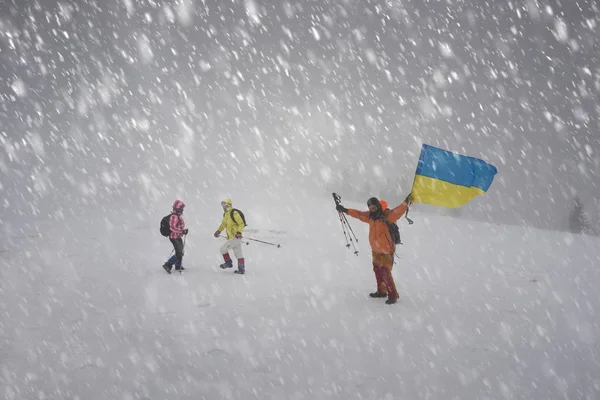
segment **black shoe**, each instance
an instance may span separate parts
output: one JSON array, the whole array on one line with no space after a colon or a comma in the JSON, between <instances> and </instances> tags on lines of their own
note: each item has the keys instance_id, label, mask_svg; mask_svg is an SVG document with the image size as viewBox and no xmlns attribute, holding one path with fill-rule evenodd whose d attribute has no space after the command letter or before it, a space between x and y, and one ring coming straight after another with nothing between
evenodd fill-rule
<instances>
[{"instance_id":1,"label":"black shoe","mask_svg":"<svg viewBox=\"0 0 600 400\"><path fill-rule=\"evenodd\" d=\"M234 273L237 274L241 274L241 275L245 274L245 271L243 270L235 270Z\"/></svg>"},{"instance_id":2,"label":"black shoe","mask_svg":"<svg viewBox=\"0 0 600 400\"><path fill-rule=\"evenodd\" d=\"M379 292L374 292L369 294L369 296L373 298L380 298L387 297L388 295L387 293Z\"/></svg>"},{"instance_id":3,"label":"black shoe","mask_svg":"<svg viewBox=\"0 0 600 400\"><path fill-rule=\"evenodd\" d=\"M172 265L168 263L163 264L163 268L167 273L171 274Z\"/></svg>"},{"instance_id":4,"label":"black shoe","mask_svg":"<svg viewBox=\"0 0 600 400\"><path fill-rule=\"evenodd\" d=\"M226 263L228 262L224 263L219 266L221 269L232 268L233 266L233 264L231 263Z\"/></svg>"},{"instance_id":5,"label":"black shoe","mask_svg":"<svg viewBox=\"0 0 600 400\"><path fill-rule=\"evenodd\" d=\"M175 271L180 271L180 272L186 269L182 266L175 266Z\"/></svg>"},{"instance_id":6,"label":"black shoe","mask_svg":"<svg viewBox=\"0 0 600 400\"><path fill-rule=\"evenodd\" d=\"M395 304L397 301L397 299L389 298L388 299L386 302L386 304L390 304L388 305Z\"/></svg>"}]
</instances>

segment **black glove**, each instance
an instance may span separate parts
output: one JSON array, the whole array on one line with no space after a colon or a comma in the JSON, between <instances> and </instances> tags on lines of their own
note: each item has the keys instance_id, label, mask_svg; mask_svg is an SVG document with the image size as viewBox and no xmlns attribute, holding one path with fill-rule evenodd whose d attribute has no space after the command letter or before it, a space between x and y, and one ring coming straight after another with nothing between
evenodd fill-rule
<instances>
[{"instance_id":1,"label":"black glove","mask_svg":"<svg viewBox=\"0 0 600 400\"><path fill-rule=\"evenodd\" d=\"M187 235L188 233L188 229L185 229L182 231L183 235Z\"/></svg>"},{"instance_id":2,"label":"black glove","mask_svg":"<svg viewBox=\"0 0 600 400\"><path fill-rule=\"evenodd\" d=\"M339 203L336 207L336 210L339 212L347 213L348 211L348 209L344 207L340 204Z\"/></svg>"},{"instance_id":3,"label":"black glove","mask_svg":"<svg viewBox=\"0 0 600 400\"><path fill-rule=\"evenodd\" d=\"M413 199L412 197L412 193L408 193L410 194L406 197L404 201L408 203L412 203Z\"/></svg>"}]
</instances>

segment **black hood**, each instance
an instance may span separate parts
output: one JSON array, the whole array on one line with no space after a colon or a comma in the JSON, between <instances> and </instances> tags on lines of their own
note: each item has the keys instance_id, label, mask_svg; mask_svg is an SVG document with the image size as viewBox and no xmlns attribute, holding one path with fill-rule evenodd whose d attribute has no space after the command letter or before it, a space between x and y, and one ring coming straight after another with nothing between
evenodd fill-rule
<instances>
[{"instance_id":1,"label":"black hood","mask_svg":"<svg viewBox=\"0 0 600 400\"><path fill-rule=\"evenodd\" d=\"M368 206L375 205L380 209L381 209L381 205L379 201L380 200L375 197L371 197L367 202L367 204Z\"/></svg>"},{"instance_id":2,"label":"black hood","mask_svg":"<svg viewBox=\"0 0 600 400\"><path fill-rule=\"evenodd\" d=\"M369 206L373 205L377 206L377 210L374 212L370 212L370 218L373 219L380 219L383 217L383 213L380 202L379 201L376 197L372 197L367 201L367 205Z\"/></svg>"}]
</instances>

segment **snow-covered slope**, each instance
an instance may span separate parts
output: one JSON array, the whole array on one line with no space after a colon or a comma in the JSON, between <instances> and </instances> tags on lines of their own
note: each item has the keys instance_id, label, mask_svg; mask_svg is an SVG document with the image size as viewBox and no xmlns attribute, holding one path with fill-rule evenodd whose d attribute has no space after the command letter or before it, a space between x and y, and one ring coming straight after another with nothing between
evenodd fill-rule
<instances>
[{"instance_id":1,"label":"snow-covered slope","mask_svg":"<svg viewBox=\"0 0 600 400\"><path fill-rule=\"evenodd\" d=\"M220 241L211 236L219 222L219 206L199 208L190 200L185 214L190 231L185 260L186 274L169 276L159 267L170 252L170 244L158 234L159 210L148 216L116 214L56 224L40 221L25 230L5 230L0 273L0 399L402 399L600 399L600 299L596 293L600 284L600 240L586 237L422 215L411 210L415 225L400 223L403 239L394 273L402 301L391 306L367 296L375 289L365 224L350 220L359 238L359 257L346 248L332 200L318 199L302 202L263 202L264 208L239 202L249 222L247 236L281 244L281 248L255 243L245 246L248 273L243 277L218 269Z\"/></svg>"}]
</instances>

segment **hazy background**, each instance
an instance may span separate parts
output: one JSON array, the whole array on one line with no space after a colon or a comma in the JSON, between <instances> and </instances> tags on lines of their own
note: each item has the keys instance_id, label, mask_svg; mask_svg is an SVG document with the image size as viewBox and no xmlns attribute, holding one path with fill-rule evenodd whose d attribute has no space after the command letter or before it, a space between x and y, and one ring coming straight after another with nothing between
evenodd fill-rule
<instances>
[{"instance_id":1,"label":"hazy background","mask_svg":"<svg viewBox=\"0 0 600 400\"><path fill-rule=\"evenodd\" d=\"M487 194L458 210L429 209L461 217L565 230L577 197L588 218L584 231L597 234L600 226L599 179L600 168L597 97L600 86L600 31L597 6L594 1L365 1L191 0L169 1L100 0L96 1L5 1L0 2L0 217L5 231L30 218L67 218L97 211L108 214L135 207L145 219L145 210L168 210L175 197L211 207L210 214L219 213L217 202L223 194L250 203L253 195L301 208L309 200L333 206L328 197L335 190L348 200L364 201L374 194L395 204L409 193L422 142L482 158L498 167L499 173Z\"/></svg>"}]
</instances>

